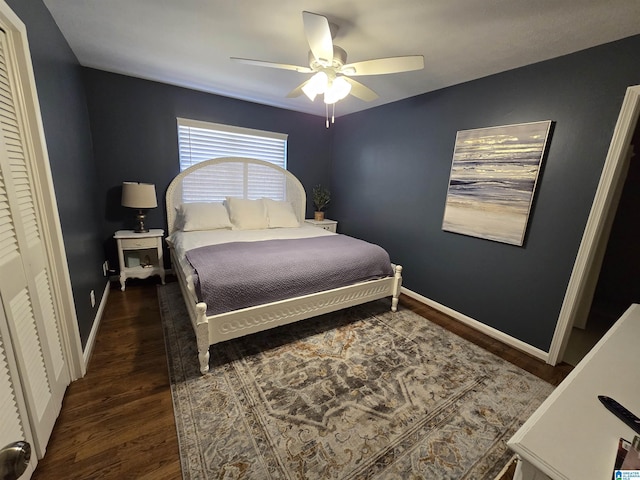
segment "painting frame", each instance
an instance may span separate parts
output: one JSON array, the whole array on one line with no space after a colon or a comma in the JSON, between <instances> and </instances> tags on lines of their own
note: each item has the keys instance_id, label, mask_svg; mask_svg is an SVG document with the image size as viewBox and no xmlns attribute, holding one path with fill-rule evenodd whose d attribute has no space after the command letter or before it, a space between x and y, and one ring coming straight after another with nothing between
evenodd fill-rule
<instances>
[{"instance_id":1,"label":"painting frame","mask_svg":"<svg viewBox=\"0 0 640 480\"><path fill-rule=\"evenodd\" d=\"M523 246L536 189L545 156L548 150L553 124L552 120L540 121L457 131L441 229L445 231L518 246Z\"/></svg>"}]
</instances>

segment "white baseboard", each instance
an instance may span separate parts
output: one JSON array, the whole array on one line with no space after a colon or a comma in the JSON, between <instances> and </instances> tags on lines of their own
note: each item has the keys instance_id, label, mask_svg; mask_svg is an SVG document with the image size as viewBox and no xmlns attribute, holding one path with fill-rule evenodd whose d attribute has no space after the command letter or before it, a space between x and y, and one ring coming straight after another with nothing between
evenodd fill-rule
<instances>
[{"instance_id":1,"label":"white baseboard","mask_svg":"<svg viewBox=\"0 0 640 480\"><path fill-rule=\"evenodd\" d=\"M83 353L83 359L85 367L85 372L88 368L88 364L94 347L97 334L103 314L110 291L110 282L107 281L102 297L93 322L92 328Z\"/></svg>"},{"instance_id":2,"label":"white baseboard","mask_svg":"<svg viewBox=\"0 0 640 480\"><path fill-rule=\"evenodd\" d=\"M549 357L549 353L539 349L520 340L463 314L410 290L403 286L400 292L406 295L444 313L449 316L503 343L516 349L548 363Z\"/></svg>"}]
</instances>

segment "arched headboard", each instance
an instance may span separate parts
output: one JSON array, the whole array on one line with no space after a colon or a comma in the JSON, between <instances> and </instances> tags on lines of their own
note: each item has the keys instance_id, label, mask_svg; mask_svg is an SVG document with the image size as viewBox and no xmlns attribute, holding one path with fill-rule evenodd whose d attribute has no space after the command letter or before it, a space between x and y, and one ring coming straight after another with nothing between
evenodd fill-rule
<instances>
[{"instance_id":1,"label":"arched headboard","mask_svg":"<svg viewBox=\"0 0 640 480\"><path fill-rule=\"evenodd\" d=\"M269 198L291 202L300 222L304 221L306 209L306 193L300 181L292 174L286 170L269 162L252 158L232 157L225 157L204 161L190 167L176 176L169 185L166 195L166 207L169 235L176 229L176 218L177 208L183 203L206 202L223 202L228 196L248 199Z\"/></svg>"}]
</instances>

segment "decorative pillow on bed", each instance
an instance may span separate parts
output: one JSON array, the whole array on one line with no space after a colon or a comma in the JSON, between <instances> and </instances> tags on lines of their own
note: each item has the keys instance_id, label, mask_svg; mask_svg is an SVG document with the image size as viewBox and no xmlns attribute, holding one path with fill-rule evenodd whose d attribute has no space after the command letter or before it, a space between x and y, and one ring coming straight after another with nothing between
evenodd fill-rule
<instances>
[{"instance_id":1,"label":"decorative pillow on bed","mask_svg":"<svg viewBox=\"0 0 640 480\"><path fill-rule=\"evenodd\" d=\"M272 199L264 198L263 200L266 206L267 211L268 223L268 228L276 228L299 227L300 224L291 203L286 201L277 201Z\"/></svg>"},{"instance_id":2,"label":"decorative pillow on bed","mask_svg":"<svg viewBox=\"0 0 640 480\"><path fill-rule=\"evenodd\" d=\"M268 218L265 203L262 199L252 200L233 197L227 197L226 204L229 212L229 216L234 228L243 230L256 229L263 229L268 228Z\"/></svg>"},{"instance_id":3,"label":"decorative pillow on bed","mask_svg":"<svg viewBox=\"0 0 640 480\"><path fill-rule=\"evenodd\" d=\"M184 203L178 209L178 224L183 231L213 230L220 229L231 229L233 226L231 222L226 207L221 203Z\"/></svg>"}]
</instances>

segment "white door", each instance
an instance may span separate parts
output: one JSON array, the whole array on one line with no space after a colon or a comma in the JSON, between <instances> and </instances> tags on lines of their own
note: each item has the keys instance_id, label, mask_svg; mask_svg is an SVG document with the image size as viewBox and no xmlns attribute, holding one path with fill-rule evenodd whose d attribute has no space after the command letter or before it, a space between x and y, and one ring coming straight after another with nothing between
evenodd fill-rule
<instances>
[{"instance_id":1,"label":"white door","mask_svg":"<svg viewBox=\"0 0 640 480\"><path fill-rule=\"evenodd\" d=\"M36 454L40 459L44 454L46 445L61 407L62 399L69 381L69 371L65 363L58 321L59 315L54 305L49 264L43 239L43 227L35 198L34 186L38 184L34 177L29 159L29 147L25 144L24 125L19 106L20 100L16 77L13 71L4 32L0 31L0 295L28 412ZM3 336L3 343L9 341Z\"/></svg>"},{"instance_id":2,"label":"white door","mask_svg":"<svg viewBox=\"0 0 640 480\"><path fill-rule=\"evenodd\" d=\"M26 406L22 394L20 379L16 365L7 324L2 303L0 297L0 413L0 448L18 441L26 441L33 446L33 444ZM38 460L32 455L27 472L20 478L28 478L34 470ZM2 196L0 186L0 197Z\"/></svg>"}]
</instances>

